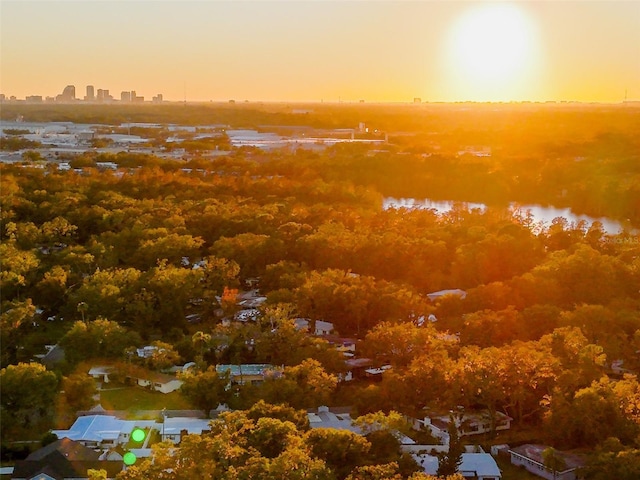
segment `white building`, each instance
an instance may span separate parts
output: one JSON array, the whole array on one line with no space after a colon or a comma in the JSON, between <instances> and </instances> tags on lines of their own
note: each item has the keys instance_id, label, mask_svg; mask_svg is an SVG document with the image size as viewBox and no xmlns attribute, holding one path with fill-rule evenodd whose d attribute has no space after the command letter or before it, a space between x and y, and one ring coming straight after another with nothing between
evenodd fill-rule
<instances>
[{"instance_id":1,"label":"white building","mask_svg":"<svg viewBox=\"0 0 640 480\"><path fill-rule=\"evenodd\" d=\"M584 459L580 456L555 450L555 454L560 460L565 465L557 470L545 466L543 453L548 447L544 445L532 444L526 444L509 450L511 457L511 462L513 465L522 466L527 470L532 473L548 480L575 480L578 478L576 473L577 469L585 464Z\"/></svg>"},{"instance_id":2,"label":"white building","mask_svg":"<svg viewBox=\"0 0 640 480\"><path fill-rule=\"evenodd\" d=\"M51 430L60 438L66 437L70 439L81 443L87 447L94 448L110 448L128 442L132 431L136 428L147 429L155 428L156 422L152 420L123 420L114 416L102 415L92 415L86 416L78 417L72 426L67 430Z\"/></svg>"},{"instance_id":3,"label":"white building","mask_svg":"<svg viewBox=\"0 0 640 480\"><path fill-rule=\"evenodd\" d=\"M486 453L462 453L462 461L457 471L464 477L476 480L498 480L502 478L501 472L497 464L491 455ZM430 454L412 454L412 456L425 473L429 475L436 475L438 468L438 457Z\"/></svg>"},{"instance_id":4,"label":"white building","mask_svg":"<svg viewBox=\"0 0 640 480\"><path fill-rule=\"evenodd\" d=\"M329 335L334 329L333 323L320 320L315 320L315 327L314 331L309 333L316 336L325 335ZM312 324L313 326L313 321L309 319L305 318L297 318L294 320L296 329L309 332Z\"/></svg>"}]
</instances>

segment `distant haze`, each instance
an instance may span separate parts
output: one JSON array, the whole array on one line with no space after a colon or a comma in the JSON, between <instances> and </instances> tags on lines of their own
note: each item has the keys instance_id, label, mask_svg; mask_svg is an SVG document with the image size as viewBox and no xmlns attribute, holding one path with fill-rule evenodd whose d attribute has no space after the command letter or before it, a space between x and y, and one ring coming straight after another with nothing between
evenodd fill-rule
<instances>
[{"instance_id":1,"label":"distant haze","mask_svg":"<svg viewBox=\"0 0 640 480\"><path fill-rule=\"evenodd\" d=\"M425 101L532 101L561 100L617 102L640 99L640 1L539 1L512 3L527 29L526 37L517 37L525 27L486 43L488 49L524 42L520 50L511 50L475 64L453 54L477 36L479 41L498 27L475 13L467 23L460 20L488 2L402 1L192 1L1 1L1 93L23 99L28 95L56 96L69 84L74 84L77 98L84 97L86 85L108 90L118 100L121 92L134 90L147 100L161 92L166 100L213 101L237 100L286 101L412 101L415 96ZM502 72L505 64L524 57L528 60L507 78Z\"/></svg>"}]
</instances>

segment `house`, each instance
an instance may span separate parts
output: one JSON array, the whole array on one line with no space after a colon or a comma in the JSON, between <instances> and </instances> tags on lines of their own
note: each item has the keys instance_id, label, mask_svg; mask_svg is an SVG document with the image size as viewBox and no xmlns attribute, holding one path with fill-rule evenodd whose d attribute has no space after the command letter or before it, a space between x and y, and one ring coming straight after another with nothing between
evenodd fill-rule
<instances>
[{"instance_id":1,"label":"house","mask_svg":"<svg viewBox=\"0 0 640 480\"><path fill-rule=\"evenodd\" d=\"M455 419L459 434L465 436L481 434L491 432L491 421L488 411L482 412L464 412L461 417ZM449 413L446 415L435 415L427 416L422 420L414 421L414 428L425 428L429 429L432 435L448 444ZM495 431L510 430L512 418L500 412L495 412Z\"/></svg>"},{"instance_id":2,"label":"house","mask_svg":"<svg viewBox=\"0 0 640 480\"><path fill-rule=\"evenodd\" d=\"M176 444L180 443L184 435L191 434L202 434L210 431L210 420L198 418L178 417L165 417L163 424L158 426L160 429L160 433L162 440L169 440Z\"/></svg>"},{"instance_id":3,"label":"house","mask_svg":"<svg viewBox=\"0 0 640 480\"><path fill-rule=\"evenodd\" d=\"M296 318L294 322L297 329L300 330L309 332L310 328L314 325L312 335L316 335L318 336L325 335L329 335L334 329L333 323L320 320L313 321L309 319L303 318Z\"/></svg>"},{"instance_id":4,"label":"house","mask_svg":"<svg viewBox=\"0 0 640 480\"><path fill-rule=\"evenodd\" d=\"M530 472L536 475L549 480L575 480L578 478L576 473L579 468L585 465L585 459L581 456L555 450L555 455L562 466L555 469L545 466L543 451L550 447L544 445L534 444L525 444L508 450L511 457L511 462L513 465L522 466Z\"/></svg>"},{"instance_id":5,"label":"house","mask_svg":"<svg viewBox=\"0 0 640 480\"><path fill-rule=\"evenodd\" d=\"M174 376L162 373L150 371L142 372L128 378L136 382L138 386L149 387L156 391L166 394L177 390L181 387L183 382Z\"/></svg>"},{"instance_id":6,"label":"house","mask_svg":"<svg viewBox=\"0 0 640 480\"><path fill-rule=\"evenodd\" d=\"M127 373L126 378L128 382L134 383L142 387L150 387L154 390L163 393L170 393L179 389L183 382L172 375L151 371L141 368L137 368ZM114 367L110 366L94 366L89 370L88 374L96 380L106 383L110 383L110 376L114 371Z\"/></svg>"},{"instance_id":7,"label":"house","mask_svg":"<svg viewBox=\"0 0 640 480\"><path fill-rule=\"evenodd\" d=\"M464 477L476 480L498 480L502 478L500 469L492 456L486 453L462 453L462 461L458 468L458 473ZM429 475L437 475L438 465L438 457L434 455L422 453L416 453L411 455L420 467L421 466L424 472Z\"/></svg>"},{"instance_id":8,"label":"house","mask_svg":"<svg viewBox=\"0 0 640 480\"><path fill-rule=\"evenodd\" d=\"M273 366L269 364L244 364L240 365L232 364L220 364L215 367L218 374L224 374L228 372L231 384L259 384L263 382L268 375L274 375L279 374L279 371Z\"/></svg>"},{"instance_id":9,"label":"house","mask_svg":"<svg viewBox=\"0 0 640 480\"><path fill-rule=\"evenodd\" d=\"M156 422L152 420L123 420L114 416L106 415L90 415L78 417L72 426L67 430L51 430L59 438L66 438L80 443L86 447L106 449L114 447L128 442L132 431L136 428L148 429L152 428L156 428Z\"/></svg>"},{"instance_id":10,"label":"house","mask_svg":"<svg viewBox=\"0 0 640 480\"><path fill-rule=\"evenodd\" d=\"M241 322L256 321L260 318L261 314L260 310L256 308L247 308L234 313L234 320Z\"/></svg>"},{"instance_id":11,"label":"house","mask_svg":"<svg viewBox=\"0 0 640 480\"><path fill-rule=\"evenodd\" d=\"M367 375L366 370L371 368L374 363L372 359L364 358L348 358L345 362L346 367L347 371L343 378L344 381L350 381L357 378L365 378Z\"/></svg>"},{"instance_id":12,"label":"house","mask_svg":"<svg viewBox=\"0 0 640 480\"><path fill-rule=\"evenodd\" d=\"M330 334L326 334L321 337L345 356L349 357L353 357L355 355L356 347L356 340L352 338L346 338L335 335Z\"/></svg>"},{"instance_id":13,"label":"house","mask_svg":"<svg viewBox=\"0 0 640 480\"><path fill-rule=\"evenodd\" d=\"M103 461L99 459L100 454L76 441L66 438L62 438L32 453L24 460L16 462L11 478L17 480L43 480L84 479L88 478L87 473L89 469L106 469L108 478L114 478L122 469L122 462L114 461Z\"/></svg>"},{"instance_id":14,"label":"house","mask_svg":"<svg viewBox=\"0 0 640 480\"><path fill-rule=\"evenodd\" d=\"M64 350L60 346L56 344L57 345L45 345L47 352L40 357L35 356L40 358L40 362L48 368L50 369L54 367L58 364L65 360L65 354Z\"/></svg>"},{"instance_id":15,"label":"house","mask_svg":"<svg viewBox=\"0 0 640 480\"><path fill-rule=\"evenodd\" d=\"M365 369L365 376L373 380L380 381L382 380L382 376L386 371L392 369L391 365L387 364L377 368L371 368Z\"/></svg>"},{"instance_id":16,"label":"house","mask_svg":"<svg viewBox=\"0 0 640 480\"><path fill-rule=\"evenodd\" d=\"M434 302L439 299L447 295L459 297L461 299L465 299L467 294L464 290L458 289L447 289L429 293L427 295L430 301Z\"/></svg>"},{"instance_id":17,"label":"house","mask_svg":"<svg viewBox=\"0 0 640 480\"><path fill-rule=\"evenodd\" d=\"M101 366L94 366L89 370L88 375L92 377L95 380L105 383L109 383L110 379L109 376L113 371L113 367L109 366L99 365Z\"/></svg>"},{"instance_id":18,"label":"house","mask_svg":"<svg viewBox=\"0 0 640 480\"><path fill-rule=\"evenodd\" d=\"M353 421L350 415L351 409L347 407L338 409L321 406L316 409L308 410L307 414L311 429L312 428L329 428L341 430L347 430L362 435L363 433L361 429L353 424Z\"/></svg>"},{"instance_id":19,"label":"house","mask_svg":"<svg viewBox=\"0 0 640 480\"><path fill-rule=\"evenodd\" d=\"M266 296L260 296L258 290L254 289L249 291L238 294L238 300L237 305L245 309L257 308L261 306L266 302L267 298Z\"/></svg>"}]
</instances>

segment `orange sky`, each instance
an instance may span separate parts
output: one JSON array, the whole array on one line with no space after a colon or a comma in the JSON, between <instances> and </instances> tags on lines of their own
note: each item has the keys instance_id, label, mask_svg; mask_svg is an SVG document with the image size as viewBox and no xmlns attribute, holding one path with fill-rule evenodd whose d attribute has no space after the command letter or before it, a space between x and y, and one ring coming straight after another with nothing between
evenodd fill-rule
<instances>
[{"instance_id":1,"label":"orange sky","mask_svg":"<svg viewBox=\"0 0 640 480\"><path fill-rule=\"evenodd\" d=\"M22 98L28 95L56 96L68 84L75 84L78 98L84 96L86 84L109 90L118 100L122 90L134 90L148 100L159 92L167 99L195 101L257 100L268 101L411 101L415 96L427 101L531 101L563 100L619 102L625 98L640 101L640 1L546 1L508 2L522 21L517 31L509 31L485 48L481 42L501 25L477 26L481 13L498 2L426 1L180 1L60 1L0 0L1 43L0 92ZM475 44L474 37L484 49L460 54L464 42ZM502 45L518 45L519 40L527 44L518 51L501 53ZM508 78L502 72L511 69Z\"/></svg>"}]
</instances>

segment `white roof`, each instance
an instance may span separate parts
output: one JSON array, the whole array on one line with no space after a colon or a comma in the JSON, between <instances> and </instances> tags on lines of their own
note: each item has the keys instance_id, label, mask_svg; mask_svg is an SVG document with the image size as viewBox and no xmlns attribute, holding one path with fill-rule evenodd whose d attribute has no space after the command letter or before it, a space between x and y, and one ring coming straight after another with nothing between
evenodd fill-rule
<instances>
[{"instance_id":1,"label":"white roof","mask_svg":"<svg viewBox=\"0 0 640 480\"><path fill-rule=\"evenodd\" d=\"M100 442L106 440L117 440L121 433L129 434L137 427L153 427L156 421L130 420L121 420L114 416L102 415L91 415L87 416L78 417L69 430L53 430L52 432L60 438L66 437L76 441L91 441Z\"/></svg>"},{"instance_id":2,"label":"white roof","mask_svg":"<svg viewBox=\"0 0 640 480\"><path fill-rule=\"evenodd\" d=\"M453 295L458 296L463 299L465 298L467 294L464 290L458 289L448 289L446 290L442 290L434 292L428 293L427 296L432 301L441 297L445 295Z\"/></svg>"},{"instance_id":3,"label":"white roof","mask_svg":"<svg viewBox=\"0 0 640 480\"><path fill-rule=\"evenodd\" d=\"M179 435L182 430L186 430L190 434L200 434L204 431L210 430L209 419L204 419L184 417L168 417L164 419L164 430L161 425L157 425L162 433L163 430L164 435Z\"/></svg>"},{"instance_id":4,"label":"white roof","mask_svg":"<svg viewBox=\"0 0 640 480\"><path fill-rule=\"evenodd\" d=\"M464 476L480 477L485 476L501 477L501 472L492 456L487 453L462 453L462 462L459 468L459 472Z\"/></svg>"},{"instance_id":5,"label":"white roof","mask_svg":"<svg viewBox=\"0 0 640 480\"><path fill-rule=\"evenodd\" d=\"M352 419L349 414L335 414L329 411L321 411L317 413L307 413L311 428L330 428L344 430L348 430L358 434L362 435L362 430L358 427L353 425Z\"/></svg>"},{"instance_id":6,"label":"white roof","mask_svg":"<svg viewBox=\"0 0 640 480\"><path fill-rule=\"evenodd\" d=\"M480 477L490 477L501 478L501 472L492 456L487 453L462 453L462 461L457 471L465 477L475 478ZM427 454L412 454L415 461L422 467L424 472L430 475L436 475L438 468L438 459L436 456Z\"/></svg>"}]
</instances>

